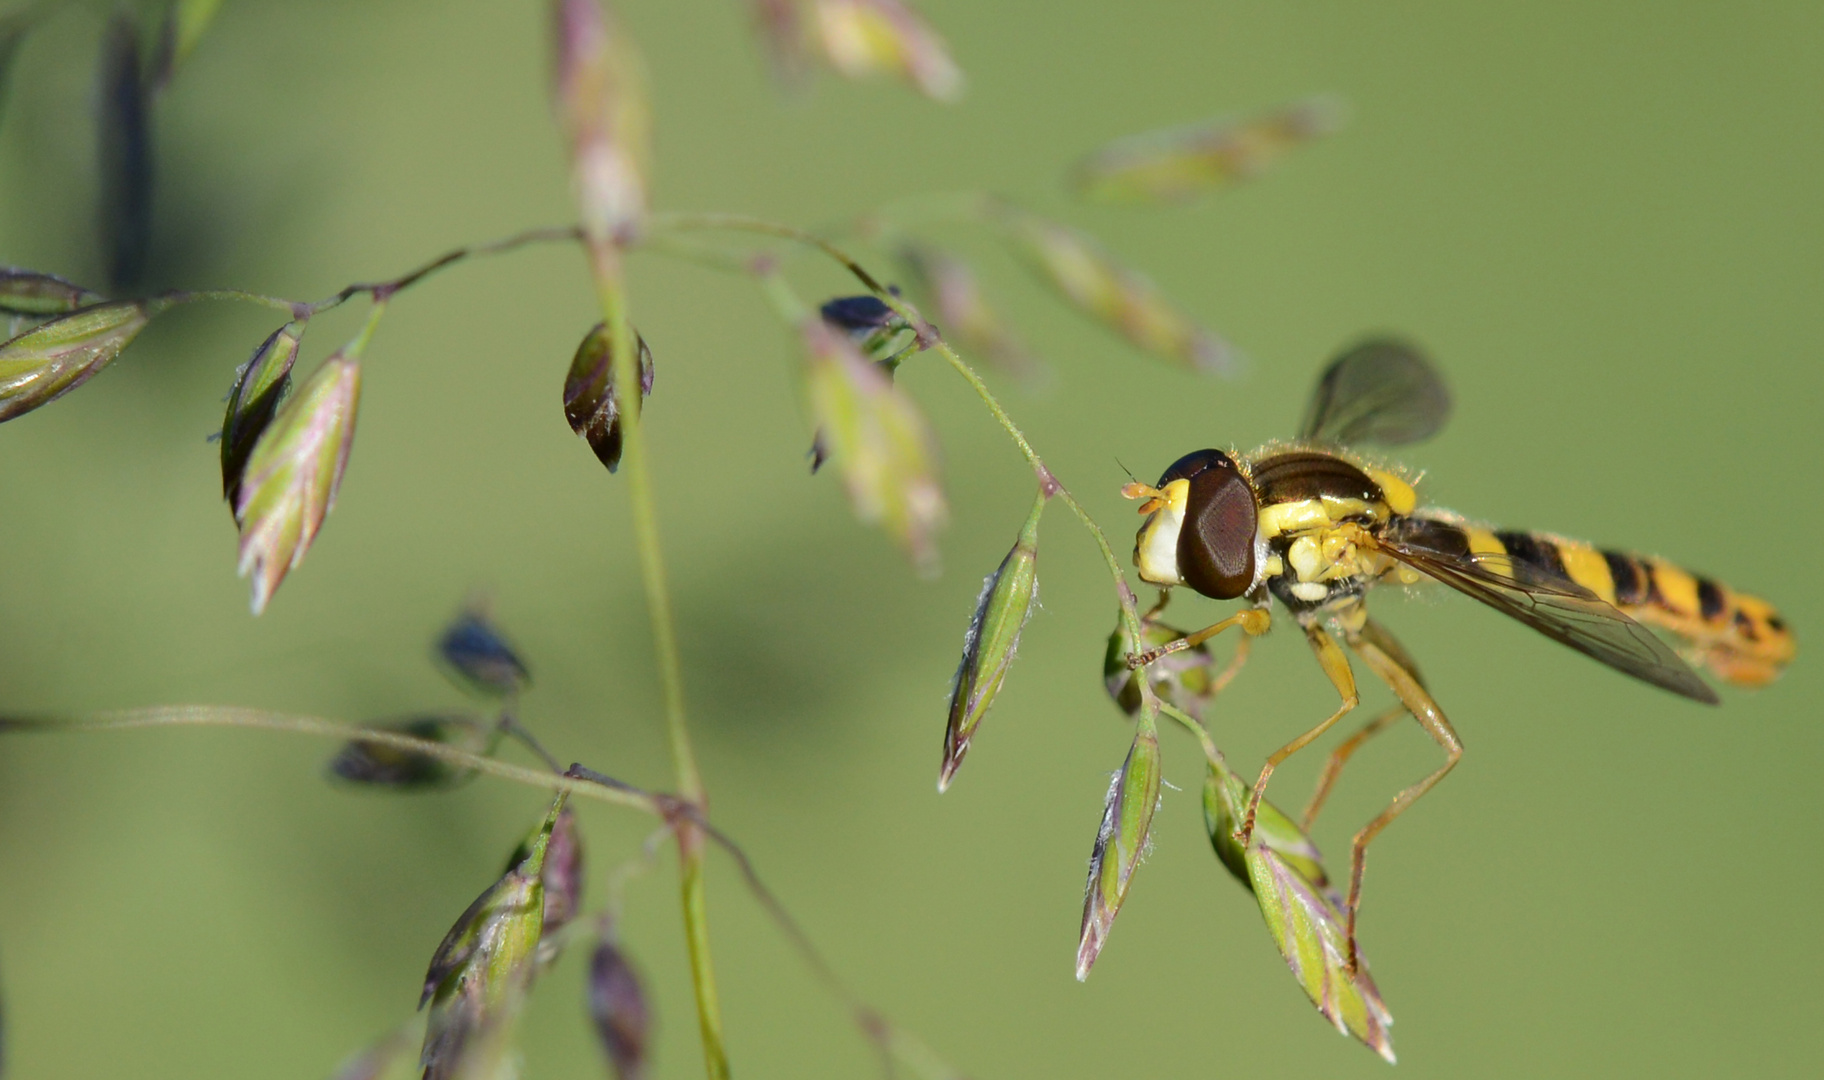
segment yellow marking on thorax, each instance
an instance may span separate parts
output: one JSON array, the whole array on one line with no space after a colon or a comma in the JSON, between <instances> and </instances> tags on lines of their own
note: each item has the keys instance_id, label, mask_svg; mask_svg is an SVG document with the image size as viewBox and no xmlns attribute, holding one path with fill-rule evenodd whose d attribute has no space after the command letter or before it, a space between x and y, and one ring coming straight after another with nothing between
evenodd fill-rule
<instances>
[{"instance_id":1,"label":"yellow marking on thorax","mask_svg":"<svg viewBox=\"0 0 1824 1080\"><path fill-rule=\"evenodd\" d=\"M1556 540L1558 551L1567 573L1573 581L1592 591L1605 601L1612 604L1616 599L1614 579L1606 560L1594 547L1572 541Z\"/></svg>"},{"instance_id":2,"label":"yellow marking on thorax","mask_svg":"<svg viewBox=\"0 0 1824 1080\"><path fill-rule=\"evenodd\" d=\"M1371 502L1358 499L1321 496L1317 498L1275 504L1260 508L1258 519L1259 536L1267 541L1279 536L1330 528L1351 517L1366 517L1376 521L1387 520L1389 508L1385 502Z\"/></svg>"},{"instance_id":3,"label":"yellow marking on thorax","mask_svg":"<svg viewBox=\"0 0 1824 1080\"><path fill-rule=\"evenodd\" d=\"M1365 474L1380 487L1384 501L1391 512L1396 515L1404 516L1412 513L1417 506L1417 497L1413 487L1397 475L1377 468L1363 467Z\"/></svg>"}]
</instances>

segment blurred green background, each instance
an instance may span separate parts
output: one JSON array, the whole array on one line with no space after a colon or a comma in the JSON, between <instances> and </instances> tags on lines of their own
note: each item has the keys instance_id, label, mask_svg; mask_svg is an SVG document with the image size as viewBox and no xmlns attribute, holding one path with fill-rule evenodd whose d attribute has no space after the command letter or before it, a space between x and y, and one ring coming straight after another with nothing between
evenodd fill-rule
<instances>
[{"instance_id":1,"label":"blurred green background","mask_svg":"<svg viewBox=\"0 0 1824 1080\"><path fill-rule=\"evenodd\" d=\"M1471 515L1657 552L1774 599L1804 636L1820 623L1818 449L1824 9L1815 4L925 3L972 79L964 104L944 109L891 85L821 83L803 100L774 93L741 5L722 0L623 3L655 82L658 203L819 225L920 191L998 190L1094 231L1256 360L1242 381L1206 381L1140 355L1052 302L1002 258L984 258L988 282L1053 366L1041 392L997 382L1016 417L1125 550L1136 519L1116 488L1191 449L1289 435L1317 366L1345 339L1386 328L1425 342L1450 375L1459 409L1448 432L1406 455L1435 499ZM1285 972L1250 898L1218 867L1201 833L1195 746L1170 733L1155 850L1089 983L1071 978L1084 867L1106 783L1130 736L1099 688L1109 585L1085 533L1060 511L1043 526L1043 603L1006 690L950 794L933 794L946 690L972 600L1027 512L1030 474L962 385L934 363L901 373L942 436L954 513L941 580L919 582L882 537L853 523L833 477L806 478L792 343L748 285L643 256L634 266L637 317L661 367L649 414L694 718L715 812L834 961L869 998L975 1076L1386 1075L1372 1054L1329 1031ZM333 519L265 617L249 619L210 434L235 367L272 326L269 313L215 306L174 312L82 391L0 431L0 707L65 714L154 703L237 703L356 720L460 703L428 661L429 639L471 590L485 590L535 670L524 717L561 755L650 786L669 782L623 495L561 421L558 390L571 350L594 318L580 258L550 248L456 269L398 301L371 349L358 445ZM1406 1076L1816 1075L1820 1040L1821 733L1810 654L1777 686L1706 709L1621 678L1463 599L1392 596L1376 609L1419 659L1469 747L1462 767L1376 846L1362 924ZM316 1077L410 1011L428 953L541 810L536 792L491 782L419 799L360 796L322 781L323 743L248 732L177 731L0 741L0 969L14 1076ZM547 111L543 5L498 0L278 3L231 0L160 108L155 284L246 287L301 298L400 271L452 245L570 219L562 155ZM26 45L0 129L0 261L95 278L90 167L97 5L62 16ZM1272 104L1317 90L1347 98L1353 121L1257 183L1182 210L1077 207L1058 180L1073 158L1114 135ZM717 959L738 1076L866 1076L873 1059L719 860L710 892ZM1245 764L1321 717L1335 700L1300 644L1273 636L1215 713L1219 741ZM623 934L650 977L660 1014L659 1076L701 1076L670 873L633 888ZM540 988L526 1028L529 1077L598 1076L574 956ZM1438 757L1412 726L1358 757L1318 832L1339 857L1351 830ZM597 890L649 823L593 807L585 816ZM1299 806L1319 758L1284 769L1274 791ZM354 311L312 327L312 357L353 332ZM838 275L797 263L807 295L846 288ZM1221 609L1181 599L1184 620Z\"/></svg>"}]
</instances>

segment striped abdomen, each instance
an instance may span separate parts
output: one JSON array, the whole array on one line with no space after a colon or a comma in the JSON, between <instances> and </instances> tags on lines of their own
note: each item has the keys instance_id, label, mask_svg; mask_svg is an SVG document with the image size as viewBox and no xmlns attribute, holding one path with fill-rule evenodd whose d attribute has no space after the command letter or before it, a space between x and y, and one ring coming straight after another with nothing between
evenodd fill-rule
<instances>
[{"instance_id":1,"label":"striped abdomen","mask_svg":"<svg viewBox=\"0 0 1824 1080\"><path fill-rule=\"evenodd\" d=\"M1581 542L1540 533L1489 530L1452 521L1467 537L1470 552L1502 554L1574 581L1642 623L1668 632L1686 644L1686 657L1727 682L1755 687L1771 682L1794 656L1796 645L1792 631L1768 602L1656 558L1602 549Z\"/></svg>"}]
</instances>

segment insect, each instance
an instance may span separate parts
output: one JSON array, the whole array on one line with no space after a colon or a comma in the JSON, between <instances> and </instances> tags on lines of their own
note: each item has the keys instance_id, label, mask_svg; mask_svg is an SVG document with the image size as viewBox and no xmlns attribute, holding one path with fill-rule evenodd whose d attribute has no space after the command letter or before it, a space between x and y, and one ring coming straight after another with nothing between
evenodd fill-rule
<instances>
[{"instance_id":1,"label":"insect","mask_svg":"<svg viewBox=\"0 0 1824 1080\"><path fill-rule=\"evenodd\" d=\"M1456 766L1464 747L1411 659L1393 636L1367 614L1366 595L1378 583L1440 581L1621 672L1700 702L1716 704L1718 695L1693 671L1694 664L1731 683L1753 687L1771 682L1795 654L1795 636L1770 604L1656 558L1608 550L1553 535L1486 529L1448 511L1421 506L1411 481L1352 451L1359 445L1400 446L1427 439L1445 423L1451 401L1439 374L1417 350L1396 340L1371 340L1346 351L1322 372L1296 440L1242 455L1207 448L1188 454L1167 468L1156 485L1128 484L1123 494L1145 500L1134 555L1140 578L1161 588L1158 612L1178 585L1218 600L1245 599L1250 607L1193 634L1127 659L1135 669L1239 625L1250 639L1271 626L1270 600L1275 597L1300 628L1342 702L1334 713L1266 758L1236 836L1247 843L1267 781L1282 762L1329 730L1359 703L1349 651L1390 687L1401 705L1376 718L1332 752L1303 817L1308 830L1348 757L1373 735L1409 713L1447 754L1442 766L1403 791L1353 838L1346 911L1351 970L1366 849L1377 835ZM1682 648L1678 651L1647 628L1665 630ZM1245 637L1234 663L1247 655Z\"/></svg>"}]
</instances>

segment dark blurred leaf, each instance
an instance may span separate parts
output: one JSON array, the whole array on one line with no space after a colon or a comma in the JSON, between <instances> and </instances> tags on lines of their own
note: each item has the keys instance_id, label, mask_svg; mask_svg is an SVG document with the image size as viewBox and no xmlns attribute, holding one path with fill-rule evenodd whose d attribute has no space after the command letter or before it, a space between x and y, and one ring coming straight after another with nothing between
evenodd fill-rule
<instances>
[{"instance_id":1,"label":"dark blurred leaf","mask_svg":"<svg viewBox=\"0 0 1824 1080\"><path fill-rule=\"evenodd\" d=\"M12 68L24 40L37 21L38 15L35 10L8 12L0 17L0 119L4 118L4 109Z\"/></svg>"},{"instance_id":2,"label":"dark blurred leaf","mask_svg":"<svg viewBox=\"0 0 1824 1080\"><path fill-rule=\"evenodd\" d=\"M57 276L19 268L0 268L0 312L36 316L43 316L63 314L102 302L105 298L99 294Z\"/></svg>"},{"instance_id":3,"label":"dark blurred leaf","mask_svg":"<svg viewBox=\"0 0 1824 1080\"><path fill-rule=\"evenodd\" d=\"M473 778L474 770L456 767L414 751L358 739L348 742L329 763L328 770L333 777L359 785L403 791L437 790L454 786ZM432 715L366 725L374 729L407 735L485 756L491 754L499 738L495 727L475 717Z\"/></svg>"},{"instance_id":4,"label":"dark blurred leaf","mask_svg":"<svg viewBox=\"0 0 1824 1080\"><path fill-rule=\"evenodd\" d=\"M290 385L290 372L297 356L305 323L298 321L282 326L260 345L250 359L239 368L229 397L220 440L224 496L232 507L236 502L243 471L258 439L269 425Z\"/></svg>"},{"instance_id":5,"label":"dark blurred leaf","mask_svg":"<svg viewBox=\"0 0 1824 1080\"><path fill-rule=\"evenodd\" d=\"M650 1008L640 980L623 953L605 932L592 957L588 989L588 1008L606 1057L617 1080L640 1080L646 1075L647 1055L651 1022Z\"/></svg>"},{"instance_id":6,"label":"dark blurred leaf","mask_svg":"<svg viewBox=\"0 0 1824 1080\"><path fill-rule=\"evenodd\" d=\"M468 688L490 695L510 695L525 689L530 681L528 669L483 610L471 608L460 613L446 629L437 644L437 653L449 672Z\"/></svg>"},{"instance_id":7,"label":"dark blurred leaf","mask_svg":"<svg viewBox=\"0 0 1824 1080\"><path fill-rule=\"evenodd\" d=\"M222 0L173 0L162 25L156 57L149 82L154 90L162 92L188 57L222 5Z\"/></svg>"}]
</instances>

